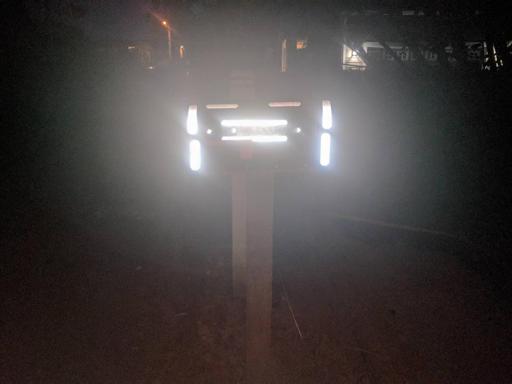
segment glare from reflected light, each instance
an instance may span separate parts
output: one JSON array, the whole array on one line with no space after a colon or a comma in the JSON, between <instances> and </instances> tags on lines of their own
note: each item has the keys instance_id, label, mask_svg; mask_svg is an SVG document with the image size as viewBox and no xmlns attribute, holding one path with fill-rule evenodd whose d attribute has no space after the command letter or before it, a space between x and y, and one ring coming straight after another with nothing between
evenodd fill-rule
<instances>
[{"instance_id":1,"label":"glare from reflected light","mask_svg":"<svg viewBox=\"0 0 512 384\"><path fill-rule=\"evenodd\" d=\"M189 148L189 164L190 168L192 171L196 171L200 170L201 166L201 145L199 141L199 140L194 139L190 141Z\"/></svg>"},{"instance_id":2,"label":"glare from reflected light","mask_svg":"<svg viewBox=\"0 0 512 384\"><path fill-rule=\"evenodd\" d=\"M322 133L320 143L320 164L325 167L329 165L330 163L331 141L331 137L329 133Z\"/></svg>"},{"instance_id":3,"label":"glare from reflected light","mask_svg":"<svg viewBox=\"0 0 512 384\"><path fill-rule=\"evenodd\" d=\"M187 122L187 133L191 135L196 135L198 132L198 128L197 109L197 105L190 105L188 109Z\"/></svg>"},{"instance_id":4,"label":"glare from reflected light","mask_svg":"<svg viewBox=\"0 0 512 384\"><path fill-rule=\"evenodd\" d=\"M224 136L220 139L223 141L248 141L256 143L274 143L287 142L288 137L284 135L249 135L245 136Z\"/></svg>"},{"instance_id":5,"label":"glare from reflected light","mask_svg":"<svg viewBox=\"0 0 512 384\"><path fill-rule=\"evenodd\" d=\"M287 126L288 122L287 120L275 120L269 119L271 120L257 119L242 119L240 120L222 120L220 124L224 127L228 127L253 128L259 127L263 128L270 127L276 127Z\"/></svg>"},{"instance_id":6,"label":"glare from reflected light","mask_svg":"<svg viewBox=\"0 0 512 384\"><path fill-rule=\"evenodd\" d=\"M298 126L295 130L296 133L301 133L302 131L303 130L299 127Z\"/></svg>"},{"instance_id":7,"label":"glare from reflected light","mask_svg":"<svg viewBox=\"0 0 512 384\"><path fill-rule=\"evenodd\" d=\"M283 101L279 102L272 102L268 103L269 107L275 108L276 107L299 107L301 106L301 102L299 101Z\"/></svg>"},{"instance_id":8,"label":"glare from reflected light","mask_svg":"<svg viewBox=\"0 0 512 384\"><path fill-rule=\"evenodd\" d=\"M236 109L240 106L237 104L207 104L206 107L208 109Z\"/></svg>"},{"instance_id":9,"label":"glare from reflected light","mask_svg":"<svg viewBox=\"0 0 512 384\"><path fill-rule=\"evenodd\" d=\"M322 127L325 129L331 129L332 127L333 122L332 117L332 113L331 102L328 100L323 100L322 103Z\"/></svg>"},{"instance_id":10,"label":"glare from reflected light","mask_svg":"<svg viewBox=\"0 0 512 384\"><path fill-rule=\"evenodd\" d=\"M287 142L288 138L287 136L281 135L271 135L267 136L256 136L252 138L252 141L256 143L270 143Z\"/></svg>"},{"instance_id":11,"label":"glare from reflected light","mask_svg":"<svg viewBox=\"0 0 512 384\"><path fill-rule=\"evenodd\" d=\"M209 136L210 135L213 133L212 129L207 129L206 132Z\"/></svg>"}]
</instances>

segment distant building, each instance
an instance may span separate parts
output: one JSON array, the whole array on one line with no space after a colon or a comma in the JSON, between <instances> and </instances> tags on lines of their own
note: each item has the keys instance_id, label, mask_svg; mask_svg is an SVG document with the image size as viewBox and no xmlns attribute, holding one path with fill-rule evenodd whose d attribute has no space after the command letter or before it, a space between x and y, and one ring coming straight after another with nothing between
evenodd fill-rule
<instances>
[{"instance_id":1,"label":"distant building","mask_svg":"<svg viewBox=\"0 0 512 384\"><path fill-rule=\"evenodd\" d=\"M491 60L495 50L494 44L491 49L486 45L484 32L482 29L481 14L477 9L471 13L466 9L462 18L455 14L443 14L435 10L426 11L421 9L388 10L381 9L356 12L342 12L342 28L340 32L341 51L341 65L344 70L365 70L372 65L380 65L397 60L404 64L413 65L420 63L431 66L470 67L477 69L488 69L493 65L497 66L501 65L497 55L495 60Z\"/></svg>"},{"instance_id":2,"label":"distant building","mask_svg":"<svg viewBox=\"0 0 512 384\"><path fill-rule=\"evenodd\" d=\"M374 63L389 61L394 61L396 57L402 62L412 65L419 60L418 55L421 55L421 60L427 64L434 66L439 65L439 54L434 50L430 48L418 48L416 52L410 47L398 42L386 42L387 46L393 51L394 55L387 51L381 43L373 41L366 41L361 44L366 62L356 50L345 44L343 46L341 60L343 70L367 70L367 61L371 61ZM488 54L484 42L464 42L464 60L478 68L482 68L484 64L484 58ZM454 51L452 46L445 46L444 51L448 65L456 65L457 61L454 55ZM428 47L428 43L421 43L421 47Z\"/></svg>"},{"instance_id":3,"label":"distant building","mask_svg":"<svg viewBox=\"0 0 512 384\"><path fill-rule=\"evenodd\" d=\"M207 18L200 19L201 23L189 23L187 40L190 44L187 49L177 44L178 55L183 61L186 51L187 60L191 65L204 71L211 69L241 69L250 67L280 72L340 70L349 71L362 71L398 61L407 66L424 65L435 67L494 69L504 65L495 43L486 42L479 11L464 11L463 17L447 13L443 14L433 9L401 9L345 10L338 8L327 16L324 8L316 5L316 12L298 13L294 16L274 16L267 18L260 17L257 22L245 22L233 10L233 18L224 12L219 13L219 19ZM511 45L509 41L505 50L509 53ZM195 12L193 17L200 18ZM451 18L457 18L456 24Z\"/></svg>"}]
</instances>

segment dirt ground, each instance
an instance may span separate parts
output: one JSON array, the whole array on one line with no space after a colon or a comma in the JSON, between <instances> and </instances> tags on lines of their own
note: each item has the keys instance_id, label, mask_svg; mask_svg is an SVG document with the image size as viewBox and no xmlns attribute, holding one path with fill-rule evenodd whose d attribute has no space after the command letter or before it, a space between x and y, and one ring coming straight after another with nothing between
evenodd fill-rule
<instances>
[{"instance_id":1,"label":"dirt ground","mask_svg":"<svg viewBox=\"0 0 512 384\"><path fill-rule=\"evenodd\" d=\"M230 245L207 237L190 239L177 251L154 221L135 222L118 226L113 221L80 229L72 226L37 227L12 240L3 249L15 257L4 267L0 383L244 383L244 302L231 297ZM510 312L498 304L485 282L462 262L463 254L436 247L432 239L413 239L410 235L382 233L375 229L359 228L318 217L305 220L276 219L272 345L274 383L512 383L512 325ZM291 316L290 307L294 313L302 338Z\"/></svg>"}]
</instances>

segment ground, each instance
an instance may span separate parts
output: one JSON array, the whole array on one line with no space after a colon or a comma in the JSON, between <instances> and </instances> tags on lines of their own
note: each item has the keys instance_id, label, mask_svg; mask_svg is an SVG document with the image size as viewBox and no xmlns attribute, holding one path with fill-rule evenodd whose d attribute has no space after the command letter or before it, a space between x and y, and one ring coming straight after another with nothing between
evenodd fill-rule
<instances>
[{"instance_id":1,"label":"ground","mask_svg":"<svg viewBox=\"0 0 512 384\"><path fill-rule=\"evenodd\" d=\"M89 225L36 225L27 227L18 238L13 237L4 248L18 259L5 267L2 337L2 366L0 378L3 383L244 383L244 302L231 297L230 272L230 245L224 241L216 241L207 234L187 239L179 248L172 244L161 224L149 218L125 220L98 218ZM435 237L415 237L409 233L382 230L319 215L300 219L277 214L275 226L272 350L272 382L288 383L508 383L512 381L511 314L496 298L488 285L465 261L469 251L448 246Z\"/></svg>"}]
</instances>

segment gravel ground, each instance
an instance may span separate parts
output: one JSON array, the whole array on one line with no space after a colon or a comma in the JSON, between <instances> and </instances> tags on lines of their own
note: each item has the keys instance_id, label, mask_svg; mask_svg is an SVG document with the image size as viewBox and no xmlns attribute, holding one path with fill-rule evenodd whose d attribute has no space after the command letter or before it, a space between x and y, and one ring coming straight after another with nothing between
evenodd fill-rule
<instances>
[{"instance_id":1,"label":"gravel ground","mask_svg":"<svg viewBox=\"0 0 512 384\"><path fill-rule=\"evenodd\" d=\"M2 352L1 383L244 383L244 302L230 296L230 247L207 236L184 242L181 247L173 247L154 223L136 221L121 227L112 223L77 229L71 226L41 227L27 231L4 247L14 257L5 266L1 336ZM283 226L279 216L276 222L272 346L272 382L291 383L508 383L512 381L511 314L497 304L481 278L463 265L460 252L436 248L432 239L417 241L401 234L384 234L375 229L350 227L312 217ZM294 312L301 336L291 316L290 307Z\"/></svg>"}]
</instances>

